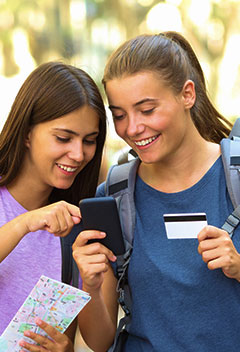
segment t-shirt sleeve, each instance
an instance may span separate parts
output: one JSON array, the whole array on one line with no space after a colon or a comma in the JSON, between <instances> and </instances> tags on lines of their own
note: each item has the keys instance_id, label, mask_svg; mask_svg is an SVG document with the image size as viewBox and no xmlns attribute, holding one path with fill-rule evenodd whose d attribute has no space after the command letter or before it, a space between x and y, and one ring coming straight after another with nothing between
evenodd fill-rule
<instances>
[{"instance_id":1,"label":"t-shirt sleeve","mask_svg":"<svg viewBox=\"0 0 240 352\"><path fill-rule=\"evenodd\" d=\"M96 195L96 197L104 197L106 196L105 189L105 182L101 183L97 188Z\"/></svg>"}]
</instances>

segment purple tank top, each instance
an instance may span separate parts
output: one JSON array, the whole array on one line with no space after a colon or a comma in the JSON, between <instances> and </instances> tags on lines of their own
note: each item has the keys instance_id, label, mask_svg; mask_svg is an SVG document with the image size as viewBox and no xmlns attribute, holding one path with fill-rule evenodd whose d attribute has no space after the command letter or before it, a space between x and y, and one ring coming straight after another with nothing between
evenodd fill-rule
<instances>
[{"instance_id":1,"label":"purple tank top","mask_svg":"<svg viewBox=\"0 0 240 352\"><path fill-rule=\"evenodd\" d=\"M46 231L38 231L27 234L16 247L0 264L0 335L1 335L36 283L41 275L45 275L56 280L61 280L61 250L60 239L51 234ZM26 211L11 195L5 187L0 187L0 226L1 226Z\"/></svg>"}]
</instances>

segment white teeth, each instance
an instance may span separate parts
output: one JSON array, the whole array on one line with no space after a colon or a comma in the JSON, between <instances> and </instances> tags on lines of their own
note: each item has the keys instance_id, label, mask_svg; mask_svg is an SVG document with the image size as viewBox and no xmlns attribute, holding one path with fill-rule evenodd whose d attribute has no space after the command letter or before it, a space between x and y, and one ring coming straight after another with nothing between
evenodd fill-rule
<instances>
[{"instance_id":1,"label":"white teeth","mask_svg":"<svg viewBox=\"0 0 240 352\"><path fill-rule=\"evenodd\" d=\"M60 168L68 172L73 172L77 170L77 168L73 168L61 165L62 164L57 164Z\"/></svg>"},{"instance_id":2,"label":"white teeth","mask_svg":"<svg viewBox=\"0 0 240 352\"><path fill-rule=\"evenodd\" d=\"M144 146L150 143L155 140L158 136L154 136L156 137L152 137L144 140L142 140L134 143L138 146Z\"/></svg>"}]
</instances>

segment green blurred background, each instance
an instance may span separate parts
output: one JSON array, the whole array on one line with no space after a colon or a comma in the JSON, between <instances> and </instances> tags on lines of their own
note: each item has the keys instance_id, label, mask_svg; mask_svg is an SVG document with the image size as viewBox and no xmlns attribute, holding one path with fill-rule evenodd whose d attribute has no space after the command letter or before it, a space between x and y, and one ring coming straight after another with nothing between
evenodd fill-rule
<instances>
[{"instance_id":1,"label":"green blurred background","mask_svg":"<svg viewBox=\"0 0 240 352\"><path fill-rule=\"evenodd\" d=\"M239 50L240 36L240 0L168 0L164 1L146 0L0 0L0 85L1 93L0 116L0 129L5 120L16 93L27 76L37 65L50 60L61 60L79 67L85 70L94 78L105 97L101 82L105 62L110 53L122 42L138 34L147 33L155 33L166 30L175 30L181 32L189 40L198 56L201 63L207 79L209 94L215 105L228 119L233 120L240 114L240 54ZM115 135L110 117L105 161L106 167L113 162L116 154L124 145Z\"/></svg>"}]
</instances>

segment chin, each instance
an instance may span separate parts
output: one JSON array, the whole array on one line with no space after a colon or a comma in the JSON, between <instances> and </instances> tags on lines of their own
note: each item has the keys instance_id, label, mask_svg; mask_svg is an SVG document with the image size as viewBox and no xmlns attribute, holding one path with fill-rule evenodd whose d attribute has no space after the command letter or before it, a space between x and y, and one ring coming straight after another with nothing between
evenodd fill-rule
<instances>
[{"instance_id":1,"label":"chin","mask_svg":"<svg viewBox=\"0 0 240 352\"><path fill-rule=\"evenodd\" d=\"M55 184L54 187L58 189L61 189L66 190L70 188L72 186L73 182L72 180L71 184L69 181L69 183L63 182L62 183L60 182Z\"/></svg>"}]
</instances>

